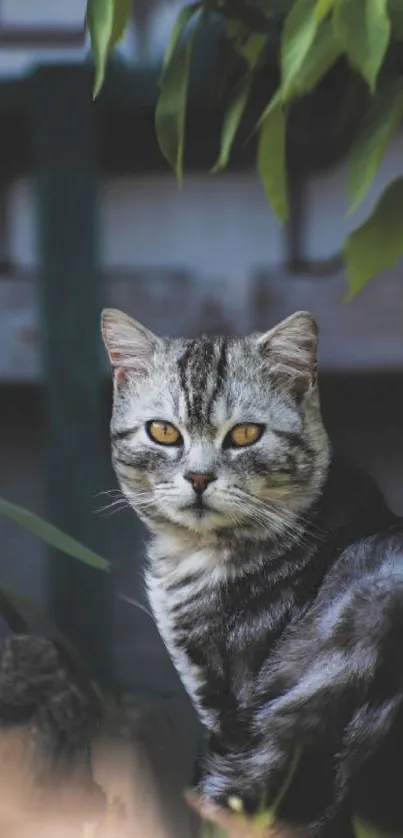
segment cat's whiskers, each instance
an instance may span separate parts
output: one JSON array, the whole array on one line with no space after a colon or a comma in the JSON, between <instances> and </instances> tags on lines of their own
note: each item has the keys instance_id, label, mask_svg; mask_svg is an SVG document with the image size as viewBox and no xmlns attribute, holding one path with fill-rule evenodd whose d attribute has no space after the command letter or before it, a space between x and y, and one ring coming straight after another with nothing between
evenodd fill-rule
<instances>
[{"instance_id":1,"label":"cat's whiskers","mask_svg":"<svg viewBox=\"0 0 403 838\"><path fill-rule=\"evenodd\" d=\"M94 514L105 516L103 517L108 517L117 513L127 508L131 508L129 504L122 499L117 499L117 500L96 509Z\"/></svg>"},{"instance_id":2,"label":"cat's whiskers","mask_svg":"<svg viewBox=\"0 0 403 838\"><path fill-rule=\"evenodd\" d=\"M112 515L124 508L131 507L121 490L117 488L112 489L99 491L95 497L99 498L101 497L108 497L109 499L105 504L97 507L94 509L95 514L104 515L108 514Z\"/></svg>"},{"instance_id":3,"label":"cat's whiskers","mask_svg":"<svg viewBox=\"0 0 403 838\"><path fill-rule=\"evenodd\" d=\"M235 486L235 493L231 491L231 499L242 504L244 514L260 528L270 535L300 540L301 546L308 547L312 541L320 540L319 533L310 532L309 527L310 522L305 519L303 515L299 515L286 507L279 507L271 504L267 501L263 501L245 490Z\"/></svg>"}]
</instances>

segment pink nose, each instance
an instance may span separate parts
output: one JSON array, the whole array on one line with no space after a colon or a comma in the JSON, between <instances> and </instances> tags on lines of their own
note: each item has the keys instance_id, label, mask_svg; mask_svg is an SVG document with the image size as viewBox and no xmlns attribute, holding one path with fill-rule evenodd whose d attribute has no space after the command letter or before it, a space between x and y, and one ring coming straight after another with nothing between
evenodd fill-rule
<instances>
[{"instance_id":1,"label":"pink nose","mask_svg":"<svg viewBox=\"0 0 403 838\"><path fill-rule=\"evenodd\" d=\"M206 489L208 485L216 479L214 475L210 473L188 472L184 475L186 480L187 480L191 483L192 487L196 494L202 494Z\"/></svg>"}]
</instances>

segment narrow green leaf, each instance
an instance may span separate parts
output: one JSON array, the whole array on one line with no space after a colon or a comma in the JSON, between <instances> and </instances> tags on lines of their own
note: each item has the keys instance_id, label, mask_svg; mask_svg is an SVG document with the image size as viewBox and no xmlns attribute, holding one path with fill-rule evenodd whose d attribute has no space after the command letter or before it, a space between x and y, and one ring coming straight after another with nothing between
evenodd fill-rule
<instances>
[{"instance_id":1,"label":"narrow green leaf","mask_svg":"<svg viewBox=\"0 0 403 838\"><path fill-rule=\"evenodd\" d=\"M266 109L260 121L260 125L257 155L257 169L268 199L273 210L281 221L286 221L289 215L286 164L285 139L285 118L283 105L276 96Z\"/></svg>"},{"instance_id":2,"label":"narrow green leaf","mask_svg":"<svg viewBox=\"0 0 403 838\"><path fill-rule=\"evenodd\" d=\"M267 33L250 32L247 25L242 21L234 19L224 19L224 25L226 38L231 44L232 49L245 60L249 68L256 67L267 41Z\"/></svg>"},{"instance_id":3,"label":"narrow green leaf","mask_svg":"<svg viewBox=\"0 0 403 838\"><path fill-rule=\"evenodd\" d=\"M95 72L93 91L93 98L95 99L99 92L103 84L111 34L113 25L114 13L113 3L109 0L88 0L87 7L87 24L90 35L92 55L94 60Z\"/></svg>"},{"instance_id":4,"label":"narrow green leaf","mask_svg":"<svg viewBox=\"0 0 403 838\"><path fill-rule=\"evenodd\" d=\"M319 22L315 13L317 0L297 0L293 4L284 24L281 42L281 86L284 98L289 97L289 91L293 88L304 61L314 41Z\"/></svg>"},{"instance_id":5,"label":"narrow green leaf","mask_svg":"<svg viewBox=\"0 0 403 838\"><path fill-rule=\"evenodd\" d=\"M389 833L385 833L381 831L366 821L356 816L355 815L352 822L355 838L399 838L396 834L393 836Z\"/></svg>"},{"instance_id":6,"label":"narrow green leaf","mask_svg":"<svg viewBox=\"0 0 403 838\"><path fill-rule=\"evenodd\" d=\"M390 141L397 129L403 118L403 79L399 76L387 79L375 94L360 134L350 154L349 166L348 193L351 199L349 213L354 212L364 198L375 176Z\"/></svg>"},{"instance_id":7,"label":"narrow green leaf","mask_svg":"<svg viewBox=\"0 0 403 838\"><path fill-rule=\"evenodd\" d=\"M133 0L113 0L114 12L112 27L111 33L108 46L108 51L111 52L115 46L119 43L123 36L130 21L131 13L133 9Z\"/></svg>"},{"instance_id":8,"label":"narrow green leaf","mask_svg":"<svg viewBox=\"0 0 403 838\"><path fill-rule=\"evenodd\" d=\"M6 517L18 525L22 526L33 534L52 546L72 557L86 564L103 571L109 571L109 562L88 548L82 545L77 541L64 533L56 527L25 509L0 498L0 514Z\"/></svg>"},{"instance_id":9,"label":"narrow green leaf","mask_svg":"<svg viewBox=\"0 0 403 838\"><path fill-rule=\"evenodd\" d=\"M169 54L160 83L160 93L157 104L155 118L156 132L160 150L174 170L180 186L183 179L183 163L185 132L188 86L190 66L195 30L191 31L187 37L181 37L179 26L172 47L169 47ZM182 16L182 36L183 34L183 27L198 7L194 4L192 12L187 15L187 20Z\"/></svg>"},{"instance_id":10,"label":"narrow green leaf","mask_svg":"<svg viewBox=\"0 0 403 838\"><path fill-rule=\"evenodd\" d=\"M201 838L229 838L228 832L221 827L208 821L203 821L201 828Z\"/></svg>"},{"instance_id":11,"label":"narrow green leaf","mask_svg":"<svg viewBox=\"0 0 403 838\"><path fill-rule=\"evenodd\" d=\"M403 5L402 0L389 0L388 5L388 12L391 23L392 29L392 35L395 39L400 41L403 40Z\"/></svg>"},{"instance_id":12,"label":"narrow green leaf","mask_svg":"<svg viewBox=\"0 0 403 838\"><path fill-rule=\"evenodd\" d=\"M352 299L371 279L384 270L394 265L403 255L403 176L390 184L378 201L373 212L363 225L358 228L348 237L344 247L349 284L348 299Z\"/></svg>"},{"instance_id":13,"label":"narrow green leaf","mask_svg":"<svg viewBox=\"0 0 403 838\"><path fill-rule=\"evenodd\" d=\"M317 0L315 11L315 15L318 21L324 20L330 13L333 10L336 0Z\"/></svg>"},{"instance_id":14,"label":"narrow green leaf","mask_svg":"<svg viewBox=\"0 0 403 838\"><path fill-rule=\"evenodd\" d=\"M254 33L237 46L237 51L244 59L250 69L256 68L263 50L267 42L267 34L260 34Z\"/></svg>"},{"instance_id":15,"label":"narrow green leaf","mask_svg":"<svg viewBox=\"0 0 403 838\"><path fill-rule=\"evenodd\" d=\"M132 4L132 0L87 0L87 26L90 34L91 48L94 60L95 70L93 93L93 99L97 97L103 84L108 56L111 51L123 35L129 21Z\"/></svg>"},{"instance_id":16,"label":"narrow green leaf","mask_svg":"<svg viewBox=\"0 0 403 838\"><path fill-rule=\"evenodd\" d=\"M212 170L213 175L223 169L227 165L234 140L240 124L249 96L253 79L253 74L259 62L263 50L267 41L266 35L254 35L248 38L236 51L242 56L248 65L248 72L235 88L233 95L225 116L222 130L220 152L218 159Z\"/></svg>"},{"instance_id":17,"label":"narrow green leaf","mask_svg":"<svg viewBox=\"0 0 403 838\"><path fill-rule=\"evenodd\" d=\"M218 172L225 168L228 162L232 146L243 115L247 103L251 85L251 75L247 74L242 80L239 86L237 86L235 93L225 115L222 131L220 153L218 159L212 170L213 174Z\"/></svg>"},{"instance_id":18,"label":"narrow green leaf","mask_svg":"<svg viewBox=\"0 0 403 838\"><path fill-rule=\"evenodd\" d=\"M278 106L283 104L282 93L281 88L278 88L274 95L272 97L268 104L264 110L258 122L256 127L260 127L266 119L272 112Z\"/></svg>"},{"instance_id":19,"label":"narrow green leaf","mask_svg":"<svg viewBox=\"0 0 403 838\"><path fill-rule=\"evenodd\" d=\"M12 632L19 634L25 634L29 633L29 627L27 622L12 599L4 588L0 587L0 614Z\"/></svg>"},{"instance_id":20,"label":"narrow green leaf","mask_svg":"<svg viewBox=\"0 0 403 838\"><path fill-rule=\"evenodd\" d=\"M377 78L380 69L390 40L391 26L388 14L388 0L338 0L335 6L333 21L336 36L340 45L347 55L352 66L359 71L368 84L372 92L375 90Z\"/></svg>"},{"instance_id":21,"label":"narrow green leaf","mask_svg":"<svg viewBox=\"0 0 403 838\"><path fill-rule=\"evenodd\" d=\"M163 72L167 68L178 46L187 25L196 12L200 7L200 3L196 2L189 5L180 10L177 16L171 31L170 36L163 60Z\"/></svg>"},{"instance_id":22,"label":"narrow green leaf","mask_svg":"<svg viewBox=\"0 0 403 838\"><path fill-rule=\"evenodd\" d=\"M225 35L228 40L233 41L235 45L239 40L244 40L247 35L248 31L246 26L239 20L235 18L224 18L224 25Z\"/></svg>"},{"instance_id":23,"label":"narrow green leaf","mask_svg":"<svg viewBox=\"0 0 403 838\"><path fill-rule=\"evenodd\" d=\"M341 50L336 40L333 29L330 21L323 21L317 31L313 42L300 69L299 73L295 79L294 84L290 91L293 96L296 95L302 96L312 91L320 81L329 71L341 55Z\"/></svg>"},{"instance_id":24,"label":"narrow green leaf","mask_svg":"<svg viewBox=\"0 0 403 838\"><path fill-rule=\"evenodd\" d=\"M271 806L268 806L263 802L261 809L254 819L254 823L261 828L264 829L270 828L274 823L277 817L278 809L288 790L295 775L295 772L299 762L302 749L299 745L295 750L292 757L290 767L285 780Z\"/></svg>"}]
</instances>

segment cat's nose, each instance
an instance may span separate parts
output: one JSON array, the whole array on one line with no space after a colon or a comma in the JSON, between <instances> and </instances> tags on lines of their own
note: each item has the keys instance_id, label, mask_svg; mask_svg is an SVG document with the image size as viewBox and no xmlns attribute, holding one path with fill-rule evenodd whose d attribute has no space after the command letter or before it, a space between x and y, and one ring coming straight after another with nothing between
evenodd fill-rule
<instances>
[{"instance_id":1,"label":"cat's nose","mask_svg":"<svg viewBox=\"0 0 403 838\"><path fill-rule=\"evenodd\" d=\"M206 489L208 485L217 478L211 473L191 472L187 472L184 476L186 480L187 480L191 483L192 487L196 494L201 495Z\"/></svg>"}]
</instances>

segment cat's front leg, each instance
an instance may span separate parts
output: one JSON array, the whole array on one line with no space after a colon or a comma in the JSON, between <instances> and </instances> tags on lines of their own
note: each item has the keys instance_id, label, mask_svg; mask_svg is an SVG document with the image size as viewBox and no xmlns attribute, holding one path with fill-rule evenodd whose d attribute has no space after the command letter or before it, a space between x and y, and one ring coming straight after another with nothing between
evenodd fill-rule
<instances>
[{"instance_id":1,"label":"cat's front leg","mask_svg":"<svg viewBox=\"0 0 403 838\"><path fill-rule=\"evenodd\" d=\"M294 754L302 754L295 779L304 797L315 784L323 788L323 794L316 794L311 820L315 822L344 804L353 789L364 789L357 799L358 808L364 810L377 797L376 811L384 816L382 796L377 790L380 783L373 782L372 777L385 776L390 769L387 764L379 768L376 755L393 748L393 738L401 736L401 718L403 714L401 653L398 641L403 623L403 564L396 563L390 568L383 568L360 579L337 597L322 603L288 634L279 648L275 663L271 661L259 673L260 682L255 692L254 737L245 751L235 749L210 757L204 790L213 797L238 796L256 806L256 802L263 799L271 807L286 778ZM327 771L328 786L321 782Z\"/></svg>"},{"instance_id":2,"label":"cat's front leg","mask_svg":"<svg viewBox=\"0 0 403 838\"><path fill-rule=\"evenodd\" d=\"M344 650L329 634L329 620L323 632L317 630L318 626L315 620L305 623L283 643L277 660L261 670L253 700L251 734L244 742L244 747L237 746L235 734L226 740L225 747L211 748L206 763L206 770L201 786L201 792L221 805L226 805L231 797L240 797L248 811L257 811L263 804L269 807L275 804L288 782L298 753L314 751L317 755L321 745L336 755L343 736L343 732L365 687L366 673L366 657L359 660L351 651Z\"/></svg>"}]
</instances>

